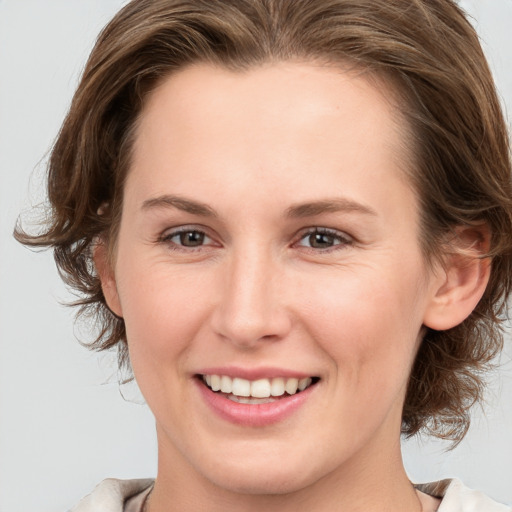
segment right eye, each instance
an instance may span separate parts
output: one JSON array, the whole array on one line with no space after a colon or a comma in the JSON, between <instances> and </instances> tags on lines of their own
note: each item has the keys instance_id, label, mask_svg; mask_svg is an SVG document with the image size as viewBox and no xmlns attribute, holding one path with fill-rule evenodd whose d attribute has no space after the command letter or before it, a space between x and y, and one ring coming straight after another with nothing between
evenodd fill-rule
<instances>
[{"instance_id":1,"label":"right eye","mask_svg":"<svg viewBox=\"0 0 512 512\"><path fill-rule=\"evenodd\" d=\"M192 249L213 244L213 240L203 231L197 229L187 228L182 228L165 232L159 241L169 244L173 249L180 250Z\"/></svg>"},{"instance_id":2,"label":"right eye","mask_svg":"<svg viewBox=\"0 0 512 512\"><path fill-rule=\"evenodd\" d=\"M190 247L195 247L203 245L205 240L206 236L203 232L195 231L185 231L174 235L168 239L172 242L183 246Z\"/></svg>"}]
</instances>

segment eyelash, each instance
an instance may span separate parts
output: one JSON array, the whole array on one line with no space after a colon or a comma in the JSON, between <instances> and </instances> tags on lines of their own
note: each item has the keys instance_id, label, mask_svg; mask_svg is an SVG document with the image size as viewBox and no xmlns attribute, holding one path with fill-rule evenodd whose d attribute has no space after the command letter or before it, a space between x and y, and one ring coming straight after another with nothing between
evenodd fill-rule
<instances>
[{"instance_id":1,"label":"eyelash","mask_svg":"<svg viewBox=\"0 0 512 512\"><path fill-rule=\"evenodd\" d=\"M205 231L194 227L187 226L183 226L183 227L175 229L169 232L165 232L157 241L168 245L171 250L192 252L194 251L201 250L206 246L203 244L196 246L186 246L178 243L172 242L172 239L178 236L186 234L194 234L199 235L205 238L211 239Z\"/></svg>"},{"instance_id":2,"label":"eyelash","mask_svg":"<svg viewBox=\"0 0 512 512\"><path fill-rule=\"evenodd\" d=\"M314 227L302 232L298 241L294 244L303 247L309 251L325 253L343 249L354 244L354 240L350 236L340 231L328 228L318 227ZM314 235L321 235L331 237L333 240L339 242L327 248L316 248L302 245L299 243L308 237L310 237Z\"/></svg>"},{"instance_id":3,"label":"eyelash","mask_svg":"<svg viewBox=\"0 0 512 512\"><path fill-rule=\"evenodd\" d=\"M341 250L349 246L353 245L354 241L350 236L342 232L332 229L320 227L314 227L302 232L297 242L294 242L293 246L301 247L309 252L320 253L327 253L338 250ZM203 243L205 238L212 240L205 231L197 228L184 226L163 234L158 240L159 243L167 244L171 250L178 251L194 252L195 251L204 250L205 244ZM331 238L333 243L330 247L322 248L308 246L301 244L302 240L315 235L326 236ZM200 245L194 246L187 246L180 243L172 242L172 239L185 234L191 234L198 235L203 238Z\"/></svg>"}]
</instances>

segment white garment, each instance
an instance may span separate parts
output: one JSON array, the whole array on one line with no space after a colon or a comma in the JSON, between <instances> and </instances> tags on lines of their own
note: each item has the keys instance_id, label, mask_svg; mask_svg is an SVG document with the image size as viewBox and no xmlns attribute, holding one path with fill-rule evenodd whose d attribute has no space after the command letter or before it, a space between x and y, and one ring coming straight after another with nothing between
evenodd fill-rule
<instances>
[{"instance_id":1,"label":"white garment","mask_svg":"<svg viewBox=\"0 0 512 512\"><path fill-rule=\"evenodd\" d=\"M107 479L100 483L91 494L87 496L74 508L69 512L139 512L145 497L154 481L149 479L139 480L125 480ZM495 502L480 492L469 489L456 479L417 485L416 488L425 493L443 499L437 512L512 512L512 508ZM125 503L132 497L130 508L125 508Z\"/></svg>"},{"instance_id":2,"label":"white garment","mask_svg":"<svg viewBox=\"0 0 512 512\"><path fill-rule=\"evenodd\" d=\"M83 498L70 512L125 512L124 505L128 499L148 490L153 484L154 480L150 479L123 480L113 479L106 479L96 486L92 493Z\"/></svg>"},{"instance_id":3,"label":"white garment","mask_svg":"<svg viewBox=\"0 0 512 512\"><path fill-rule=\"evenodd\" d=\"M512 512L512 508L495 502L479 491L472 490L465 487L458 479L448 479L442 481L425 484L415 485L418 490L435 497L443 498L437 512Z\"/></svg>"}]
</instances>

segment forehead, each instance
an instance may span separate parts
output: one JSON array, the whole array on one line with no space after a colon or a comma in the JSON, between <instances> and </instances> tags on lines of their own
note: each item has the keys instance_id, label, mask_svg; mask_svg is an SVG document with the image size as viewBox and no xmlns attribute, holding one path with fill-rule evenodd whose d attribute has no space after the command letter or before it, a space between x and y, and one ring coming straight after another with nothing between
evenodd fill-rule
<instances>
[{"instance_id":1,"label":"forehead","mask_svg":"<svg viewBox=\"0 0 512 512\"><path fill-rule=\"evenodd\" d=\"M288 121L296 128L315 127L314 122L324 123L324 132L329 126L325 124L334 121L341 115L359 123L369 137L373 135L372 126L378 130L384 123L389 131L391 127L394 135L402 136L403 122L399 118L392 82L357 69L338 67L332 65L296 62L279 62L245 70L235 71L204 63L190 65L164 78L146 100L139 126L143 127L138 133L142 138L152 126L157 130L162 128L162 113L173 113L172 117L165 120L167 125L173 120L181 122L181 129L188 128L184 136L199 135L203 127L209 130L211 121L219 126L227 119L235 133L241 124L246 130L253 126L255 132L263 123L269 128L277 119L282 127L280 139L282 143Z\"/></svg>"},{"instance_id":2,"label":"forehead","mask_svg":"<svg viewBox=\"0 0 512 512\"><path fill-rule=\"evenodd\" d=\"M128 181L144 196L167 193L166 187L174 193L188 193L191 183L204 202L212 197L212 192L233 188L234 193L256 198L258 189L263 193L280 190L280 198L290 203L323 198L335 182L343 189L360 194L376 180L380 182L402 180L404 175L400 169L408 159L404 146L403 126L390 100L393 95L383 84L362 74L334 67L309 63L279 63L243 71L231 71L205 64L196 64L167 77L149 96L137 127L132 166Z\"/></svg>"}]
</instances>

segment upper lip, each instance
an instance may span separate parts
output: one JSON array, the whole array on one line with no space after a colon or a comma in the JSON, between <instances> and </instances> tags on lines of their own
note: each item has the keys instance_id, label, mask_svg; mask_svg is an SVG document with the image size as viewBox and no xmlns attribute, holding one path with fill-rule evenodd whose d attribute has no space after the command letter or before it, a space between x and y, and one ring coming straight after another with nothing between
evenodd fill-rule
<instances>
[{"instance_id":1,"label":"upper lip","mask_svg":"<svg viewBox=\"0 0 512 512\"><path fill-rule=\"evenodd\" d=\"M289 378L298 378L298 379L317 376L314 374L289 369L273 367L265 367L249 368L230 366L228 367L210 367L201 369L196 372L196 374L203 375L222 375L234 378L241 378L252 381L266 378L268 379L280 377Z\"/></svg>"}]
</instances>

